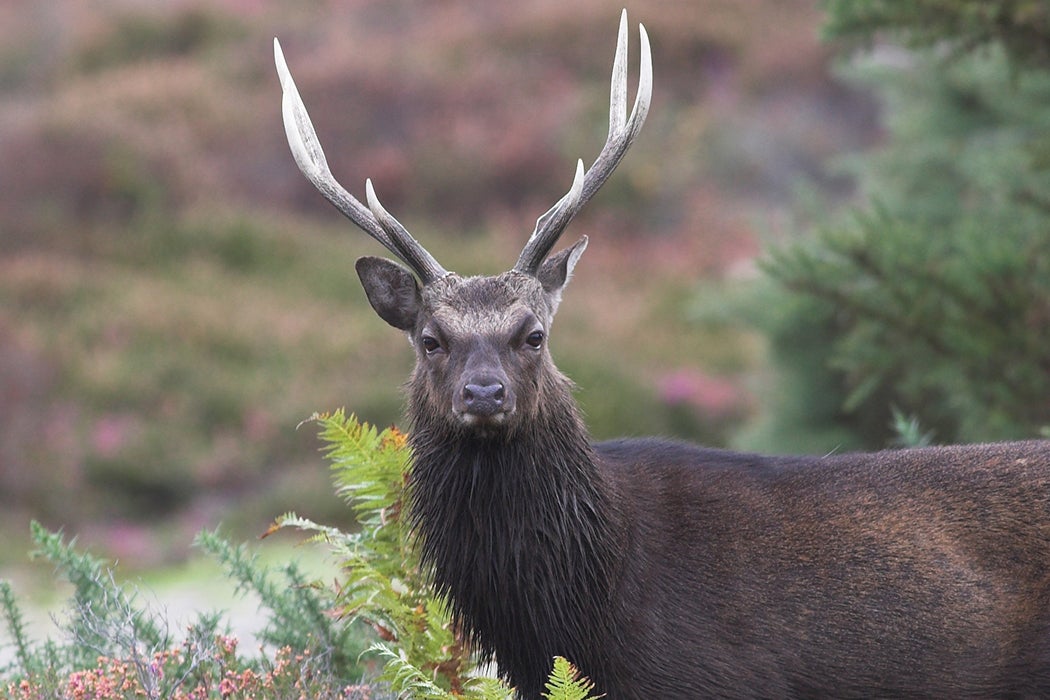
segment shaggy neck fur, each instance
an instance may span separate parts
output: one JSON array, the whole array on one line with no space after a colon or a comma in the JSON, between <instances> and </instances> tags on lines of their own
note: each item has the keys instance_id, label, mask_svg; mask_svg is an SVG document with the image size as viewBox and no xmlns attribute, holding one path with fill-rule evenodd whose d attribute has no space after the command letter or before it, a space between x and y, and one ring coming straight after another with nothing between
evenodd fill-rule
<instances>
[{"instance_id":1,"label":"shaggy neck fur","mask_svg":"<svg viewBox=\"0 0 1050 700\"><path fill-rule=\"evenodd\" d=\"M607 638L610 588L615 577L614 540L608 497L595 464L595 458L566 383L556 390L561 400L540 402L534 418L501 434L482 437L426 410L424 401L412 400L409 405L425 409L411 412L413 457L411 517L424 564L432 567L435 586L450 602L454 619L483 658L495 658L501 674L517 687L523 697L539 697L555 656L560 654L595 676L610 661L590 657L596 640Z\"/></svg>"}]
</instances>

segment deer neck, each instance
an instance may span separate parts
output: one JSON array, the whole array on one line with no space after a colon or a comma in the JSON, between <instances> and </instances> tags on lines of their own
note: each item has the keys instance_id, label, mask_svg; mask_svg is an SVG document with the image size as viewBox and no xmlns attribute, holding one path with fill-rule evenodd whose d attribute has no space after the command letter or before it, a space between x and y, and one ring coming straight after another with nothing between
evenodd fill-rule
<instances>
[{"instance_id":1,"label":"deer neck","mask_svg":"<svg viewBox=\"0 0 1050 700\"><path fill-rule=\"evenodd\" d=\"M503 673L518 685L533 677L545 678L553 655L562 655L583 664L588 644L604 632L606 623L595 616L595 610L605 610L617 563L608 485L603 481L588 436L572 399L549 403L529 424L503 436L479 437L438 422L425 415L413 415L412 523L419 539L423 563L433 567L435 587L450 600L453 616L483 656L495 656Z\"/></svg>"}]
</instances>

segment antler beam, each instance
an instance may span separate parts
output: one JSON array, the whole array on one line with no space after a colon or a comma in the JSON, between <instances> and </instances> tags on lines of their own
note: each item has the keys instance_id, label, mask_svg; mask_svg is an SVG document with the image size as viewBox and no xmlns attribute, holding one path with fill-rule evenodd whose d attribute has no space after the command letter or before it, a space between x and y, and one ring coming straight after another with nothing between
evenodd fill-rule
<instances>
[{"instance_id":1,"label":"antler beam","mask_svg":"<svg viewBox=\"0 0 1050 700\"><path fill-rule=\"evenodd\" d=\"M283 93L282 110L287 139L294 158L300 170L322 195L354 223L410 267L424 285L449 273L421 246L396 219L383 208L375 194L371 181L366 181L367 208L337 182L331 172L309 116L288 68L278 40L274 38L275 62Z\"/></svg>"},{"instance_id":2,"label":"antler beam","mask_svg":"<svg viewBox=\"0 0 1050 700\"><path fill-rule=\"evenodd\" d=\"M534 275L572 219L610 176L639 133L649 110L652 94L652 61L649 41L644 25L639 25L641 54L638 92L629 119L627 115L627 64L628 32L627 13L625 8L621 15L616 52L612 72L610 107L610 126L607 141L590 169L584 172L582 160L578 162L576 174L572 187L554 206L540 217L514 268L523 273Z\"/></svg>"}]
</instances>

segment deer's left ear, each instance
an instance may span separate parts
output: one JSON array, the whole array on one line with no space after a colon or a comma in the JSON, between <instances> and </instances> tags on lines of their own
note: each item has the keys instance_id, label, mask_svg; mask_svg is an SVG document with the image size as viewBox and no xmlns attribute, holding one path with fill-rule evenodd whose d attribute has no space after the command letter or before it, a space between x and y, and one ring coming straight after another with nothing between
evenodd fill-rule
<instances>
[{"instance_id":1,"label":"deer's left ear","mask_svg":"<svg viewBox=\"0 0 1050 700\"><path fill-rule=\"evenodd\" d=\"M546 293L551 304L552 314L556 311L561 299L562 291L567 284L577 263L588 243L588 239L585 235L573 245L546 259L542 264L537 272L537 277Z\"/></svg>"}]
</instances>

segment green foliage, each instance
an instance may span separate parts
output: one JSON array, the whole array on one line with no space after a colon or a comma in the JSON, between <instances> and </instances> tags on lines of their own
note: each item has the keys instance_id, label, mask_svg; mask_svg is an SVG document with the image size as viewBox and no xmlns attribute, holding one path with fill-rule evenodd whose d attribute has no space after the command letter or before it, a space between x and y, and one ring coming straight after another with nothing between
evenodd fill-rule
<instances>
[{"instance_id":1,"label":"green foliage","mask_svg":"<svg viewBox=\"0 0 1050 700\"><path fill-rule=\"evenodd\" d=\"M908 416L895 407L892 407L892 421L891 426L896 435L894 442L899 447L924 447L933 444L933 431L924 432L918 420L914 415Z\"/></svg>"},{"instance_id":2,"label":"green foliage","mask_svg":"<svg viewBox=\"0 0 1050 700\"><path fill-rule=\"evenodd\" d=\"M882 217L858 220L857 230L825 232L813 246L799 246L773 254L767 270L788 288L826 305L826 317L836 328L828 367L844 382L843 411L881 417L858 425L868 442L881 443L886 408L891 402L917 415L945 439L971 441L1015 438L1033 434L1050 421L1050 409L1045 400L1050 387L1050 349L1040 340L1042 321L1050 311L1050 236L1003 227L994 235L967 222L937 234Z\"/></svg>"},{"instance_id":3,"label":"green foliage","mask_svg":"<svg viewBox=\"0 0 1050 700\"><path fill-rule=\"evenodd\" d=\"M352 507L361 530L350 534L288 513L277 520L273 528L293 527L313 534L311 540L327 543L339 560L346 577L339 588L336 610L342 618L366 621L381 638L369 651L385 662L381 678L403 697L443 700L454 698L509 698L512 691L504 684L481 673L467 646L454 630L444 601L436 595L427 574L420 566L404 516L408 504L410 452L405 436L394 428L379 431L340 410L330 415L315 414L311 419L319 424L327 458L331 461L337 492ZM591 685L564 662L556 663L551 678L551 698L586 698Z\"/></svg>"},{"instance_id":4,"label":"green foliage","mask_svg":"<svg viewBox=\"0 0 1050 700\"><path fill-rule=\"evenodd\" d=\"M0 688L9 697L25 699L70 697L87 700L148 697L202 700L221 697L312 698L379 698L393 690L399 697L444 700L453 698L506 699L513 691L499 680L484 675L452 626L445 603L436 596L418 562L403 515L406 506L410 452L404 435L392 428L381 432L341 412L317 416L338 492L354 510L361 530L352 534L289 514L278 519L269 533L288 526L311 532L313 540L326 543L338 557L344 576L334 588L309 580L294 562L275 568L265 566L242 545L234 546L213 531L202 531L195 543L219 563L238 592L255 594L267 618L257 656L239 654L237 639L225 634L222 614L200 612L181 637L173 633L166 616L147 603L135 588L117 581L110 563L76 549L76 543L33 522L34 557L48 560L73 587L63 639L32 640L9 581L0 581L0 621L10 640L12 660L0 670ZM551 700L585 700L594 686L564 660L556 660L548 686ZM379 685L358 685L365 655L383 662ZM364 632L364 623L381 639Z\"/></svg>"},{"instance_id":5,"label":"green foliage","mask_svg":"<svg viewBox=\"0 0 1050 700\"><path fill-rule=\"evenodd\" d=\"M491 691L491 683L480 683L468 648L456 637L444 602L436 596L416 557L404 518L409 453L404 435L393 428L381 431L339 411L330 415L315 415L312 419L320 425L338 494L351 505L361 529L349 534L290 514L277 519L275 527L294 527L314 534L313 539L329 544L347 575L340 590L336 608L341 616L367 621L383 640L370 650L386 660L383 678L397 691L412 697L451 697L451 692L470 697L494 697L477 693Z\"/></svg>"},{"instance_id":6,"label":"green foliage","mask_svg":"<svg viewBox=\"0 0 1050 700\"><path fill-rule=\"evenodd\" d=\"M305 585L303 576L292 564L283 567L284 581L278 585L271 580L274 573L213 533L202 533L198 542L225 567L241 589L259 594L261 607L268 612L269 624L260 636L264 644L253 657L237 652L238 640L222 632L223 621L219 613L201 612L178 639L163 612L148 604L133 587L116 581L111 564L76 549L75 544L34 522L30 531L37 546L34 556L48 560L74 588L65 620L61 623L62 637L41 642L31 639L9 582L0 581L0 612L14 653L12 661L0 671L0 687L5 697L20 698L168 698L201 700L220 697L315 698L381 697L365 687L354 684L361 674L356 658L368 643L359 630L327 618L323 613L332 605L333 595L328 590Z\"/></svg>"},{"instance_id":7,"label":"green foliage","mask_svg":"<svg viewBox=\"0 0 1050 700\"><path fill-rule=\"evenodd\" d=\"M959 52L991 44L1001 44L1019 61L1045 64L1050 63L1050 7L1042 0L914 0L910 2L894 2L890 0L825 0L829 20L825 31L829 36L857 41L871 42L877 33L887 33L913 47L927 47L950 41Z\"/></svg>"},{"instance_id":8,"label":"green foliage","mask_svg":"<svg viewBox=\"0 0 1050 700\"><path fill-rule=\"evenodd\" d=\"M128 655L138 663L154 652L171 645L172 639L164 621L141 604L136 591L116 584L112 570L106 562L89 554L77 551L74 540L67 543L60 533L49 531L37 522L31 524L31 535L38 548L33 553L34 558L44 558L55 566L57 572L74 586L67 627L76 643L62 648L66 656L65 663L71 668L86 668L98 657ZM197 623L202 628L214 628L213 620L202 617Z\"/></svg>"},{"instance_id":9,"label":"green foliage","mask_svg":"<svg viewBox=\"0 0 1050 700\"><path fill-rule=\"evenodd\" d=\"M801 410L803 418L782 409L773 421L780 435L801 423L825 423L846 433L836 444L820 443L816 434L805 449L833 449L839 445L879 447L892 440L890 406L896 406L947 442L1009 439L1035 435L1050 422L1050 350L1043 335L1050 317L1050 86L1050 71L1013 68L1002 51L987 48L946 62L933 52L910 54L905 62L881 63L875 59L856 64L848 74L878 90L886 106L885 120L889 136L883 147L851 163L869 205L843 221L827 224L808 240L771 252L764 268L778 284L763 300L774 356L800 393L792 409Z\"/></svg>"},{"instance_id":10,"label":"green foliage","mask_svg":"<svg viewBox=\"0 0 1050 700\"><path fill-rule=\"evenodd\" d=\"M30 657L29 648L29 638L26 630L22 612L17 603L10 582L5 580L0 580L0 606L15 653L15 658L27 672L32 671L28 667Z\"/></svg>"},{"instance_id":11,"label":"green foliage","mask_svg":"<svg viewBox=\"0 0 1050 700\"><path fill-rule=\"evenodd\" d=\"M764 409L756 420L737 433L734 440L737 447L767 452L806 453L859 449L864 446L859 436L866 433L870 417L843 409L848 390L841 375L832 369L835 340L840 329L835 309L819 300L800 294L785 294L783 288L766 281L757 287L754 298L741 302L741 312L768 336L772 364L777 374L769 387L759 395ZM874 421L878 430L885 426L886 416L877 416Z\"/></svg>"},{"instance_id":12,"label":"green foliage","mask_svg":"<svg viewBox=\"0 0 1050 700\"><path fill-rule=\"evenodd\" d=\"M593 689L593 684L581 677L577 669L572 664L562 657L555 657L552 674L546 685L547 692L542 695L549 700L587 700L592 697L590 693Z\"/></svg>"},{"instance_id":13,"label":"green foliage","mask_svg":"<svg viewBox=\"0 0 1050 700\"><path fill-rule=\"evenodd\" d=\"M257 555L249 554L244 544L234 546L214 532L204 531L197 536L196 544L220 563L230 580L235 582L239 593L254 593L259 598L261 608L268 611L268 621L257 637L273 648L286 648L311 651L324 661L337 677L357 677L360 673L357 667L358 658L367 646L368 636L358 625L347 625L333 618L330 612L335 604L335 596L329 588L309 580L294 561L282 565L277 572L260 564Z\"/></svg>"}]
</instances>

